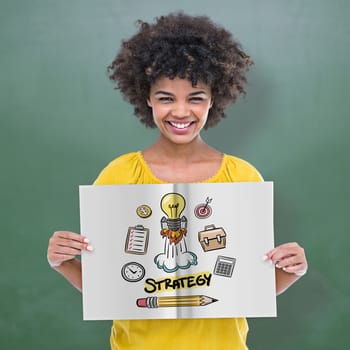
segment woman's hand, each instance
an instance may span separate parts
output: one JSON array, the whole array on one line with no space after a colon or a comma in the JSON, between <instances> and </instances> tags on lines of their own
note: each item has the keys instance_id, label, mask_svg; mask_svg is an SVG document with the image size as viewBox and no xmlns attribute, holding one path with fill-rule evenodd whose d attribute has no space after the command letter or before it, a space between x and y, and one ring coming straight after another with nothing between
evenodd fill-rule
<instances>
[{"instance_id":1,"label":"woman's hand","mask_svg":"<svg viewBox=\"0 0 350 350\"><path fill-rule=\"evenodd\" d=\"M75 233L67 231L56 231L52 236L49 241L48 249L47 254L47 258L49 263L52 268L56 268L62 265L62 263L75 259L76 256L81 254L82 250L92 251L94 249L89 245L89 241L87 238Z\"/></svg>"},{"instance_id":2,"label":"woman's hand","mask_svg":"<svg viewBox=\"0 0 350 350\"><path fill-rule=\"evenodd\" d=\"M278 295L282 293L287 289L302 276L307 272L308 264L305 256L304 249L300 247L298 243L287 243L276 247L267 253L264 258L266 260L270 260L272 264L274 264L276 268L276 294Z\"/></svg>"},{"instance_id":3,"label":"woman's hand","mask_svg":"<svg viewBox=\"0 0 350 350\"><path fill-rule=\"evenodd\" d=\"M279 269L283 270L285 272L299 276L304 275L307 271L308 266L304 250L299 244L294 242L295 243L286 243L276 247L267 253L265 257L266 259L270 259L273 264Z\"/></svg>"}]
</instances>

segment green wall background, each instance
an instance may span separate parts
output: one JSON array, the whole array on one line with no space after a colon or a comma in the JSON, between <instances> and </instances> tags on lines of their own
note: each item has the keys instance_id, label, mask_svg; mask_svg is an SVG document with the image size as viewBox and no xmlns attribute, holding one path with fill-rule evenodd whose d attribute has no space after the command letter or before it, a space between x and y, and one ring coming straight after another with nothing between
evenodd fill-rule
<instances>
[{"instance_id":1,"label":"green wall background","mask_svg":"<svg viewBox=\"0 0 350 350\"><path fill-rule=\"evenodd\" d=\"M0 348L5 349L107 349L110 322L82 322L81 295L46 265L46 251L48 238L54 230L65 229L79 232L78 184L91 184L102 167L121 153L146 148L157 135L155 131L145 130L132 114L132 110L113 89L105 75L105 68L117 52L121 39L135 33L134 21L139 18L147 20L174 10L182 9L191 14L206 14L232 31L256 62L250 73L247 96L229 109L227 118L216 128L204 133L204 138L218 149L247 159L259 169L266 179L275 181L275 235L277 244L288 241L298 241L305 247L311 267L307 276L278 298L278 319L250 319L249 345L251 349L287 350L326 349L345 349L350 342L349 261L349 142L350 27L349 22L350 2L343 0L265 0L167 1L60 0L0 0L0 117L1 187L0 320Z\"/></svg>"}]
</instances>

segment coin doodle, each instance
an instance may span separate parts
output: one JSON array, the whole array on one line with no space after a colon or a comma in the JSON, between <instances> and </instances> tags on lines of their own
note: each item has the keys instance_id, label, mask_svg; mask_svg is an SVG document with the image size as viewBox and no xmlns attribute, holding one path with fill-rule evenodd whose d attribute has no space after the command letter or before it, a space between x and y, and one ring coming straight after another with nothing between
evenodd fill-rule
<instances>
[{"instance_id":1,"label":"coin doodle","mask_svg":"<svg viewBox=\"0 0 350 350\"><path fill-rule=\"evenodd\" d=\"M139 217L143 218L147 218L151 216L152 212L151 208L147 205L142 205L138 207L137 206L136 212Z\"/></svg>"}]
</instances>

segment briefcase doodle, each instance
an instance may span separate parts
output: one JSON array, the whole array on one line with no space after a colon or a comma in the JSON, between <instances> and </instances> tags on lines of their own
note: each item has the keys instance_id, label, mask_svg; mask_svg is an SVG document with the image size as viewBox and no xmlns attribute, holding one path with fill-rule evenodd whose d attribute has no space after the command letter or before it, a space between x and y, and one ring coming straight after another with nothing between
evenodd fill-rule
<instances>
[{"instance_id":1,"label":"briefcase doodle","mask_svg":"<svg viewBox=\"0 0 350 350\"><path fill-rule=\"evenodd\" d=\"M222 249L226 247L226 233L222 227L220 228L216 228L215 225L206 225L203 231L198 232L198 238L201 245L204 251L205 252L215 250Z\"/></svg>"}]
</instances>

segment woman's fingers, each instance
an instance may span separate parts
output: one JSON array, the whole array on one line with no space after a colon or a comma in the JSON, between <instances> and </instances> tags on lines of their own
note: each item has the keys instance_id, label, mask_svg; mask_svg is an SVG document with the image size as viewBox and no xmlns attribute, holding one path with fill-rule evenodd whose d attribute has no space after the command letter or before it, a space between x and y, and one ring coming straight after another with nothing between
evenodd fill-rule
<instances>
[{"instance_id":1,"label":"woman's fingers","mask_svg":"<svg viewBox=\"0 0 350 350\"><path fill-rule=\"evenodd\" d=\"M299 276L300 276L304 275L307 271L307 266L306 266L302 264L299 264L295 265L281 268L284 269L282 270L289 273L293 273Z\"/></svg>"},{"instance_id":2,"label":"woman's fingers","mask_svg":"<svg viewBox=\"0 0 350 350\"><path fill-rule=\"evenodd\" d=\"M53 245L57 247L63 247L61 248L68 247L73 248L78 250L82 250L86 248L88 245L88 243L84 243L73 240L66 239L60 238L56 238L55 242L53 242Z\"/></svg>"},{"instance_id":3,"label":"woman's fingers","mask_svg":"<svg viewBox=\"0 0 350 350\"><path fill-rule=\"evenodd\" d=\"M85 237L73 232L67 231L56 231L52 236L49 241L47 256L48 261L51 266L54 267L60 266L63 262L74 259L78 255L80 255L82 250L92 251L93 249L89 244L89 240Z\"/></svg>"},{"instance_id":4,"label":"woman's fingers","mask_svg":"<svg viewBox=\"0 0 350 350\"><path fill-rule=\"evenodd\" d=\"M274 264L278 261L289 256L297 255L301 248L296 242L292 242L294 243L286 243L276 247L270 251L266 254L269 259L271 259Z\"/></svg>"},{"instance_id":5,"label":"woman's fingers","mask_svg":"<svg viewBox=\"0 0 350 350\"><path fill-rule=\"evenodd\" d=\"M67 240L80 242L83 243L87 243L89 242L87 238L83 236L80 235L80 234L68 231L57 231L53 234L52 238L57 239L59 238Z\"/></svg>"},{"instance_id":6,"label":"woman's fingers","mask_svg":"<svg viewBox=\"0 0 350 350\"><path fill-rule=\"evenodd\" d=\"M276 247L270 251L266 255L266 259L270 259L273 264L278 268L280 268L289 273L294 273L301 276L306 273L307 269L307 262L304 250L298 243L294 242L292 243L286 243Z\"/></svg>"}]
</instances>

